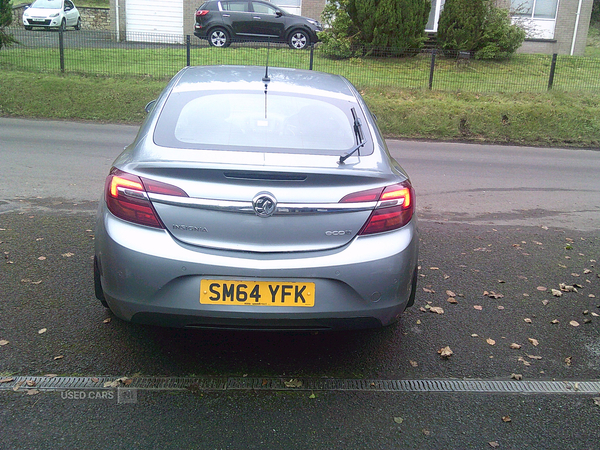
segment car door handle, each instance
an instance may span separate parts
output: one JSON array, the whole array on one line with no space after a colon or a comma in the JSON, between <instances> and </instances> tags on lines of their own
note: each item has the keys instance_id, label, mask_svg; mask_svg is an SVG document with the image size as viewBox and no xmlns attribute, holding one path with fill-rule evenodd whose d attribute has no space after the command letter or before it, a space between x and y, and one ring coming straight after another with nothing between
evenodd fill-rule
<instances>
[{"instance_id":1,"label":"car door handle","mask_svg":"<svg viewBox=\"0 0 600 450\"><path fill-rule=\"evenodd\" d=\"M223 14L223 17L230 17L230 14Z\"/></svg>"},{"instance_id":2,"label":"car door handle","mask_svg":"<svg viewBox=\"0 0 600 450\"><path fill-rule=\"evenodd\" d=\"M257 19L259 20L262 18L259 16L253 16L253 19Z\"/></svg>"}]
</instances>

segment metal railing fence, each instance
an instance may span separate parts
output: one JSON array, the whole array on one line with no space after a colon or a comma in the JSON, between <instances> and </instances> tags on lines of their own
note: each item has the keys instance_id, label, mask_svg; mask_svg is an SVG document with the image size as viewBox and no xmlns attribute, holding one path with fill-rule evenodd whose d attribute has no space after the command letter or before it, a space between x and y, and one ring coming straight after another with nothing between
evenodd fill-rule
<instances>
[{"instance_id":1,"label":"metal railing fence","mask_svg":"<svg viewBox=\"0 0 600 450\"><path fill-rule=\"evenodd\" d=\"M470 58L465 53L451 56L438 51L400 51L392 49L362 49L360 57L340 60L328 58L318 44L306 50L293 50L282 44L235 42L228 48L214 48L193 36L182 36L127 33L127 40L118 39L116 34L104 31L68 30L63 32L42 30L27 31L20 28L7 29L19 42L0 51L0 69L42 73L68 73L95 76L126 76L168 79L186 65L265 65L269 53L269 66L316 70L343 75L360 88L388 88L483 92L541 92L551 89L570 91L600 91L600 58L595 58L534 54L517 54L507 61L483 61Z\"/></svg>"}]
</instances>

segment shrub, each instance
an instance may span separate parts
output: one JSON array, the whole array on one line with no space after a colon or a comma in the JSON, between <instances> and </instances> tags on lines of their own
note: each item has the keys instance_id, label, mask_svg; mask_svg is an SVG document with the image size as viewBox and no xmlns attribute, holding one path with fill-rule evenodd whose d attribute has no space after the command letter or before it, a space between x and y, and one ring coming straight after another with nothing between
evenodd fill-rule
<instances>
[{"instance_id":1,"label":"shrub","mask_svg":"<svg viewBox=\"0 0 600 450\"><path fill-rule=\"evenodd\" d=\"M444 7L440 15L438 26L437 40L442 49L449 51L464 51L471 52L476 50L480 42L483 32L483 28L486 12L485 4L488 0L446 0Z\"/></svg>"},{"instance_id":2,"label":"shrub","mask_svg":"<svg viewBox=\"0 0 600 450\"><path fill-rule=\"evenodd\" d=\"M426 25L431 4L430 0L328 0L325 7L322 17L326 30L318 35L322 41L322 50L325 56L333 58L348 58L363 54L365 45L370 53L374 52L373 48L382 50L381 54L391 54L398 55L398 51L390 53L384 49L420 49L426 39L424 30Z\"/></svg>"},{"instance_id":3,"label":"shrub","mask_svg":"<svg viewBox=\"0 0 600 450\"><path fill-rule=\"evenodd\" d=\"M485 20L483 34L475 55L479 59L505 59L510 57L521 45L525 39L526 31L514 24L512 25L508 10L498 8L492 5L489 10Z\"/></svg>"},{"instance_id":4,"label":"shrub","mask_svg":"<svg viewBox=\"0 0 600 450\"><path fill-rule=\"evenodd\" d=\"M16 42L13 36L6 33L5 28L9 26L12 22L12 9L11 0L0 0L0 49L9 45Z\"/></svg>"},{"instance_id":5,"label":"shrub","mask_svg":"<svg viewBox=\"0 0 600 450\"><path fill-rule=\"evenodd\" d=\"M525 31L516 25L512 24L507 10L496 7L491 0L446 0L438 25L438 43L446 54L454 55L460 51L466 51L475 55L479 59L505 59L509 57L518 49L525 39Z\"/></svg>"}]
</instances>

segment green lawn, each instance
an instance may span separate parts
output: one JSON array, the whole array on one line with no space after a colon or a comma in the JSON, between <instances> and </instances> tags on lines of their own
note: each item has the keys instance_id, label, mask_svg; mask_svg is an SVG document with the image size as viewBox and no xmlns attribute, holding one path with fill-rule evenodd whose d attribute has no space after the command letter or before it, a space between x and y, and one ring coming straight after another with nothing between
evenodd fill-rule
<instances>
[{"instance_id":1,"label":"green lawn","mask_svg":"<svg viewBox=\"0 0 600 450\"><path fill-rule=\"evenodd\" d=\"M344 75L356 85L379 120L379 125L386 136L413 139L455 140L523 145L600 148L600 57L594 57L600 50L600 28L591 28L586 57L559 56L557 61L553 89L548 91L551 56L518 54L509 60L500 62L474 61L459 64L453 59L436 57L432 90L428 89L431 63L431 54L400 58L358 58L342 61L326 59L316 50L314 56L314 69ZM55 48L38 49L21 45L0 51L0 115L13 116L139 124L145 116L143 106L157 96L171 77L186 64L186 48L180 45L165 45L145 49L133 44L126 48L86 49L66 49L64 60L65 74L60 74L59 53ZM191 65L233 64L244 65L264 65L267 57L267 49L236 46L226 49L215 49L202 46L193 37L191 55ZM271 47L268 65L309 69L310 51L294 51L284 47Z\"/></svg>"}]
</instances>

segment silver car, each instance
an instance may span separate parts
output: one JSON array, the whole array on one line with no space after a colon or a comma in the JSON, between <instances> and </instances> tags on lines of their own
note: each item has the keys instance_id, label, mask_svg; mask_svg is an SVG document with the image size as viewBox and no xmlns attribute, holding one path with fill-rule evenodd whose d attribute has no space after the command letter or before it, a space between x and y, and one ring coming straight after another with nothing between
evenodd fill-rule
<instances>
[{"instance_id":1,"label":"silver car","mask_svg":"<svg viewBox=\"0 0 600 450\"><path fill-rule=\"evenodd\" d=\"M147 106L149 113L136 138L115 161L107 179L98 214L94 266L96 296L121 319L142 323L182 327L278 330L318 330L372 328L392 324L414 300L417 276L418 241L414 191L406 173L388 152L374 118L356 89L343 76L293 69L232 66L209 66L184 68L170 82L154 104Z\"/></svg>"}]
</instances>

